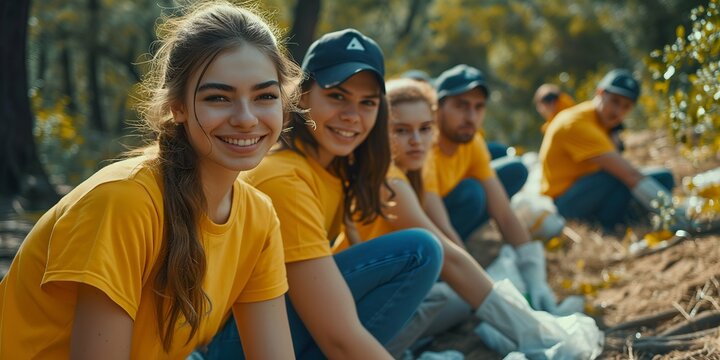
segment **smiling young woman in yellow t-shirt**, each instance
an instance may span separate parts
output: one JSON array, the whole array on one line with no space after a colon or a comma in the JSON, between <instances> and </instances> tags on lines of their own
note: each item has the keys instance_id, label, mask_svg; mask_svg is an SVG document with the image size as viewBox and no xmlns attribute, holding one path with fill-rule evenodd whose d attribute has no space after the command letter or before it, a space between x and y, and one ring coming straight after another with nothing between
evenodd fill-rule
<instances>
[{"instance_id":1,"label":"smiling young woman in yellow t-shirt","mask_svg":"<svg viewBox=\"0 0 720 360\"><path fill-rule=\"evenodd\" d=\"M390 152L387 134L387 107L384 91L384 66L382 53L376 42L354 29L347 29L324 35L311 45L302 66L308 76L302 85L301 108L308 109L306 115L294 114L290 122L291 129L283 146L269 156L255 169L243 175L246 180L270 196L280 219L288 273L291 329L297 357L303 359L392 359L382 344L388 341L410 317L437 279L442 261L442 250L436 238L429 232L417 229L390 234L370 242L352 246L341 253L333 254L332 243L341 232L344 219L351 217L362 221L377 218L385 205L378 196L390 162ZM241 355L240 346L234 327L229 327L209 346L209 354L226 353L233 348Z\"/></svg>"},{"instance_id":2,"label":"smiling young woman in yellow t-shirt","mask_svg":"<svg viewBox=\"0 0 720 360\"><path fill-rule=\"evenodd\" d=\"M167 21L162 29L159 49L151 61L152 69L145 81L148 96L144 109L145 118L159 140L142 155L107 166L75 188L41 218L26 239L0 286L0 359L81 359L118 358L151 359L188 357L195 348L209 342L232 310L249 358L292 359L293 352L283 295L288 290L278 220L268 197L237 179L239 172L256 166L275 142L281 132L284 112L294 105L299 68L285 58L270 27L254 13L229 4L215 3L200 5L187 15Z\"/></svg>"}]
</instances>

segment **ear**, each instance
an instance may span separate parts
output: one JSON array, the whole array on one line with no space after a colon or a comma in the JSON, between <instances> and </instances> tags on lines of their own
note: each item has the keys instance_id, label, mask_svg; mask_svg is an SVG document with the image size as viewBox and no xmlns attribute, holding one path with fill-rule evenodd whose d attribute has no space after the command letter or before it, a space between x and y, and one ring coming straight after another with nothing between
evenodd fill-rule
<instances>
[{"instance_id":1,"label":"ear","mask_svg":"<svg viewBox=\"0 0 720 360\"><path fill-rule=\"evenodd\" d=\"M179 124L187 121L187 109L185 105L180 102L176 102L171 105L170 109L173 117L174 118L174 122Z\"/></svg>"}]
</instances>

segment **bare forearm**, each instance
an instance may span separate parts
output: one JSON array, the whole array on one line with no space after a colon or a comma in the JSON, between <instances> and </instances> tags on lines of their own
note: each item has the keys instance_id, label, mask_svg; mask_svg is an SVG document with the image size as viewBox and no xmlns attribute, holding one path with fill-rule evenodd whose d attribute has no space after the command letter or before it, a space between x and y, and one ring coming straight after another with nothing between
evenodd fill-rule
<instances>
[{"instance_id":1,"label":"bare forearm","mask_svg":"<svg viewBox=\"0 0 720 360\"><path fill-rule=\"evenodd\" d=\"M511 216L506 216L500 219L496 219L499 228L506 242L512 245L513 247L517 247L526 243L531 240L528 232L525 227L513 213Z\"/></svg>"},{"instance_id":2,"label":"bare forearm","mask_svg":"<svg viewBox=\"0 0 720 360\"><path fill-rule=\"evenodd\" d=\"M451 244L444 244L445 256L441 273L441 278L444 280L474 309L478 308L492 289L492 281L487 274L472 256L464 250ZM444 239L445 243L450 240Z\"/></svg>"}]
</instances>

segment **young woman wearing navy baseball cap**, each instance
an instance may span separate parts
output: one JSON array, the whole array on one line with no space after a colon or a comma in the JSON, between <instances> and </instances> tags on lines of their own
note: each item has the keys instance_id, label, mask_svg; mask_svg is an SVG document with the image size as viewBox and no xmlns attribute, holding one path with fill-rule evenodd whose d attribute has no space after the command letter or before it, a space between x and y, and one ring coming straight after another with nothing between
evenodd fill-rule
<instances>
[{"instance_id":1,"label":"young woman wearing navy baseball cap","mask_svg":"<svg viewBox=\"0 0 720 360\"><path fill-rule=\"evenodd\" d=\"M299 359L392 359L382 345L393 337L411 316L438 277L443 255L438 239L428 231L416 229L397 232L336 252L347 245L336 240L347 220L371 221L380 216L385 205L378 195L385 184L385 175L390 163L390 151L388 135L388 111L385 95L383 54L376 42L353 28L324 35L310 46L302 65L307 77L301 85L303 92L299 105L307 112L292 114L284 141L256 169L240 176L272 198L280 220L290 290L288 312L296 355ZM208 347L208 359L216 354L242 353L236 327L229 323Z\"/></svg>"}]
</instances>

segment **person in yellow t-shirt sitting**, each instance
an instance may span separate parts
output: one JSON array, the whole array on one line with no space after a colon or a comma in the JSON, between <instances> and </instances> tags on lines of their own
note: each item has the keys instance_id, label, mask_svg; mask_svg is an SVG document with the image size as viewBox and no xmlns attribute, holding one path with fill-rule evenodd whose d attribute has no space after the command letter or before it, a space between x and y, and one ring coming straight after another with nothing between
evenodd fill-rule
<instances>
[{"instance_id":1,"label":"person in yellow t-shirt sitting","mask_svg":"<svg viewBox=\"0 0 720 360\"><path fill-rule=\"evenodd\" d=\"M425 180L443 200L452 224L460 239L466 240L473 232L492 217L496 219L505 218L506 214L497 203L510 198L522 188L528 175L527 169L517 157L502 157L493 161L486 142L481 132L484 121L489 93L489 88L481 71L465 64L461 64L445 71L435 81L438 97L438 121L439 133L428 159L429 165L424 172ZM490 196L498 194L498 199ZM496 189L494 184L501 185ZM491 202L498 206L490 206Z\"/></svg>"},{"instance_id":2,"label":"person in yellow t-shirt sitting","mask_svg":"<svg viewBox=\"0 0 720 360\"><path fill-rule=\"evenodd\" d=\"M143 83L147 92L143 105L145 120L159 140L141 155L106 166L72 190L42 216L25 239L8 272L0 284L0 359L183 359L211 340L231 312L239 319L235 325L245 342L247 357L259 359L293 359L293 349L283 295L288 291L279 222L269 198L238 178L239 172L256 166L281 134L285 109L292 108L298 94L299 68L284 56L270 27L256 14L231 4L205 3L184 16L167 20L159 34L161 46L151 61L151 67Z\"/></svg>"},{"instance_id":3,"label":"person in yellow t-shirt sitting","mask_svg":"<svg viewBox=\"0 0 720 360\"><path fill-rule=\"evenodd\" d=\"M610 131L621 124L635 104L640 93L639 83L628 70L616 69L611 71L599 82L594 99L579 104L559 113L547 128L539 153L542 169L541 193L553 198L560 214L567 218L597 222L608 230L614 230L617 225L625 224L630 202L633 197L649 210L657 211L651 203L661 197L669 197L674 184L673 175L665 168L640 170L623 158L611 140ZM675 221L682 226L682 212L678 210Z\"/></svg>"},{"instance_id":4,"label":"person in yellow t-shirt sitting","mask_svg":"<svg viewBox=\"0 0 720 360\"><path fill-rule=\"evenodd\" d=\"M518 254L518 264L527 283L532 307L552 312L556 306L555 298L547 283L544 252L541 242L531 240L530 235L510 207L509 197L521 188L527 176L527 169L519 160L507 157L496 160L492 165L485 141L477 131L484 119L488 92L484 77L478 69L463 64L454 67L442 73L435 82L438 99L437 121L439 133L428 155L427 164L423 170L423 180L426 190L424 198L427 213L436 225L453 241L462 247L473 231L492 217L506 241L513 246Z\"/></svg>"},{"instance_id":5,"label":"person in yellow t-shirt sitting","mask_svg":"<svg viewBox=\"0 0 720 360\"><path fill-rule=\"evenodd\" d=\"M541 133L544 134L550 124L557 114L566 109L576 105L575 101L568 93L561 90L557 85L547 83L540 86L536 91L533 99L536 109L545 121L541 126ZM624 151L624 145L620 135L624 127L622 123L613 128L610 132L611 139L619 152Z\"/></svg>"}]
</instances>

